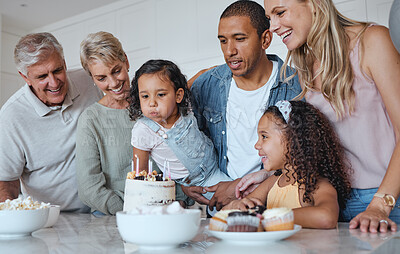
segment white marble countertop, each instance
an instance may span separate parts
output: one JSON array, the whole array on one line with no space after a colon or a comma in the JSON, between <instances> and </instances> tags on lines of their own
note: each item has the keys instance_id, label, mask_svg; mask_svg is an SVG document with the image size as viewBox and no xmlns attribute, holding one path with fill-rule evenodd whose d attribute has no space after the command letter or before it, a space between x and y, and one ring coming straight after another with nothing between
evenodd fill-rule
<instances>
[{"instance_id":1,"label":"white marble countertop","mask_svg":"<svg viewBox=\"0 0 400 254\"><path fill-rule=\"evenodd\" d=\"M400 232L382 234L362 233L358 230L348 230L348 223L339 223L337 229L327 230L321 230L303 229L285 240L257 246L251 245L237 245L229 244L207 235L204 231L204 226L208 225L208 220L202 220L201 227L197 236L189 242L182 244L179 248L167 251L154 251L150 253L227 253L232 254L239 253L243 254L266 253L321 253L325 254L334 253L400 253ZM89 214L61 213L57 223L51 228L41 229L32 233L32 236L12 239L0 239L0 253L120 253L143 253L136 245L124 242L117 229L115 216L104 216L98 218Z\"/></svg>"}]
</instances>

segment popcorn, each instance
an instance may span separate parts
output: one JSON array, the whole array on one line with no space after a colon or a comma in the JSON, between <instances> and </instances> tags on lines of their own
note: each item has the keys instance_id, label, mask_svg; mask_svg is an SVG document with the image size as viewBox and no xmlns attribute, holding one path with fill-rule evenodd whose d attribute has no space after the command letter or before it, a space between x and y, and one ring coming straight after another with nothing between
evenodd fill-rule
<instances>
[{"instance_id":1,"label":"popcorn","mask_svg":"<svg viewBox=\"0 0 400 254\"><path fill-rule=\"evenodd\" d=\"M8 199L4 202L0 202L0 210L32 210L46 208L50 207L50 203L46 203L42 202L40 203L37 201L33 201L31 197L29 195L26 199L22 199L21 197L12 200Z\"/></svg>"}]
</instances>

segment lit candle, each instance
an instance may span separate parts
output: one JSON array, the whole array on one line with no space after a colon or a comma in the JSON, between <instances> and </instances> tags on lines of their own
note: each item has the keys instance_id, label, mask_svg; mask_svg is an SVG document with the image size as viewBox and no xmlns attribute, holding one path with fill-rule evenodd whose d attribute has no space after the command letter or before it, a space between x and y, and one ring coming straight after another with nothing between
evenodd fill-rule
<instances>
[{"instance_id":1,"label":"lit candle","mask_svg":"<svg viewBox=\"0 0 400 254\"><path fill-rule=\"evenodd\" d=\"M134 160L132 157L131 166L131 171L134 172Z\"/></svg>"},{"instance_id":2,"label":"lit candle","mask_svg":"<svg viewBox=\"0 0 400 254\"><path fill-rule=\"evenodd\" d=\"M136 176L139 176L139 158L135 153L136 161Z\"/></svg>"},{"instance_id":3,"label":"lit candle","mask_svg":"<svg viewBox=\"0 0 400 254\"><path fill-rule=\"evenodd\" d=\"M165 180L166 170L166 166L167 160L164 161L163 170L163 180Z\"/></svg>"},{"instance_id":4,"label":"lit candle","mask_svg":"<svg viewBox=\"0 0 400 254\"><path fill-rule=\"evenodd\" d=\"M168 175L168 176L171 181L171 174L169 161L167 159L167 163Z\"/></svg>"},{"instance_id":5,"label":"lit candle","mask_svg":"<svg viewBox=\"0 0 400 254\"><path fill-rule=\"evenodd\" d=\"M149 157L148 165L148 169L149 173L147 174L152 175L152 163Z\"/></svg>"}]
</instances>

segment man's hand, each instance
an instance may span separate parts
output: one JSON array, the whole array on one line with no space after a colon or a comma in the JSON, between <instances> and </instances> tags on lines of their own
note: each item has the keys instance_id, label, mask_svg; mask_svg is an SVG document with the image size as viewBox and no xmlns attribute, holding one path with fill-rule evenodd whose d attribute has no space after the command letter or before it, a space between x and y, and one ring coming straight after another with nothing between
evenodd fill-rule
<instances>
[{"instance_id":1,"label":"man's hand","mask_svg":"<svg viewBox=\"0 0 400 254\"><path fill-rule=\"evenodd\" d=\"M256 198L244 198L240 200L234 200L231 202L226 206L224 206L223 210L234 209L238 209L243 211L247 211L250 208L252 208L258 205L262 206L264 205L262 201Z\"/></svg>"},{"instance_id":2,"label":"man's hand","mask_svg":"<svg viewBox=\"0 0 400 254\"><path fill-rule=\"evenodd\" d=\"M231 181L221 182L215 185L208 187L205 188L206 191L211 192L215 192L211 200L210 200L208 205L211 210L214 206L217 210L221 210L223 206L228 205L231 201L236 199L235 194L235 189L236 185L240 180L240 178L233 181Z\"/></svg>"},{"instance_id":3,"label":"man's hand","mask_svg":"<svg viewBox=\"0 0 400 254\"><path fill-rule=\"evenodd\" d=\"M0 181L0 202L3 202L8 199L12 200L18 197L20 190L20 184L19 180L14 180L16 181Z\"/></svg>"},{"instance_id":4,"label":"man's hand","mask_svg":"<svg viewBox=\"0 0 400 254\"><path fill-rule=\"evenodd\" d=\"M270 174L266 171L265 170L261 170L256 172L245 175L236 186L235 190L235 194L236 198L240 199L245 197L258 187L259 184L268 178Z\"/></svg>"},{"instance_id":5,"label":"man's hand","mask_svg":"<svg viewBox=\"0 0 400 254\"><path fill-rule=\"evenodd\" d=\"M365 211L359 214L350 221L349 226L350 229L360 228L361 232L366 232L377 233L379 228L379 232L384 233L390 229L393 233L397 231L397 227L396 223L389 219L388 216L391 210L390 207L384 206L382 201L378 200L377 198L373 198L370 204Z\"/></svg>"},{"instance_id":6,"label":"man's hand","mask_svg":"<svg viewBox=\"0 0 400 254\"><path fill-rule=\"evenodd\" d=\"M207 205L209 204L209 200L202 195L203 194L204 194L208 191L205 191L203 187L199 186L185 186L181 185L182 191L189 197L200 204Z\"/></svg>"}]
</instances>

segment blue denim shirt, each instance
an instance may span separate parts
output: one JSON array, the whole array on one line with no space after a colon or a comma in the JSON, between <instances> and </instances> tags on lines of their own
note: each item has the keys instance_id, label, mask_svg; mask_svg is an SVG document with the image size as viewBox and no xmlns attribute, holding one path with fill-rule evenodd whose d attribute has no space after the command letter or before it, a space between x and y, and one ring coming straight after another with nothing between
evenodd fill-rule
<instances>
[{"instance_id":1,"label":"blue denim shirt","mask_svg":"<svg viewBox=\"0 0 400 254\"><path fill-rule=\"evenodd\" d=\"M174 153L178 159L185 167L189 171L189 175L184 178L174 180L178 183L187 186L211 186L223 181L229 181L233 180L229 177L218 168L217 156L212 142L204 133L199 130L196 119L192 113L190 113L186 116L182 116L181 120L172 128L164 133L160 126L150 119L145 117L143 117L138 120L147 125L150 129L159 134L164 140L168 146ZM212 197L213 193L208 193L203 196L209 199Z\"/></svg>"},{"instance_id":2,"label":"blue denim shirt","mask_svg":"<svg viewBox=\"0 0 400 254\"><path fill-rule=\"evenodd\" d=\"M219 167L221 171L227 174L227 160L226 115L227 103L232 77L232 72L226 63L210 70L198 77L191 87L193 111L197 120L199 128L213 141L218 157ZM267 55L269 60L278 62L278 74L276 80L271 89L268 101L268 106L274 105L278 100L290 100L297 96L301 91L301 89L297 75L286 84L280 77L280 71L284 63L277 55ZM286 69L287 76L293 75L294 70L287 66Z\"/></svg>"}]
</instances>

